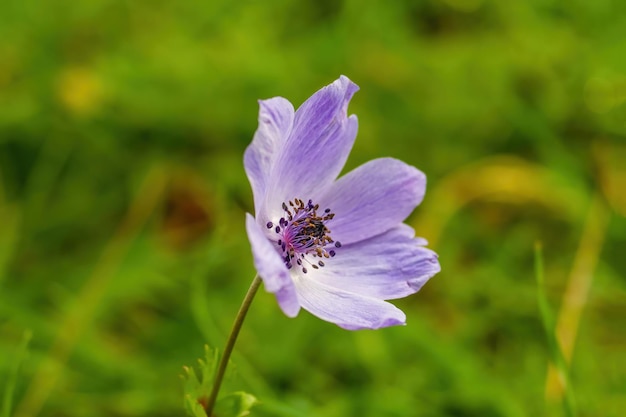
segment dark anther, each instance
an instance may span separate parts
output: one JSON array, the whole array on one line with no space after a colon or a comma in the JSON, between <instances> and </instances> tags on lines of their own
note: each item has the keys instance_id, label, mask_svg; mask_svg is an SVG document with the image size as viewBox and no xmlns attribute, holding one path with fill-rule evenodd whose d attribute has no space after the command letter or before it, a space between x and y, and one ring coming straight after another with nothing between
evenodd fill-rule
<instances>
[{"instance_id":1,"label":"dark anther","mask_svg":"<svg viewBox=\"0 0 626 417\"><path fill-rule=\"evenodd\" d=\"M333 244L333 248L341 248L342 244L333 240L330 235L331 232L325 223L335 217L330 208L324 208L324 213L319 216L320 205L314 203L311 199L305 200L295 198L281 204L285 214L279 219L278 226L268 221L267 228L274 228L281 238L277 243L282 250L285 264L289 269L293 266L293 258L304 274L308 272L307 268L318 269L325 266L324 262L318 259L323 258L328 259L335 256L337 252L324 248ZM305 267L305 262L311 266Z\"/></svg>"},{"instance_id":2,"label":"dark anther","mask_svg":"<svg viewBox=\"0 0 626 417\"><path fill-rule=\"evenodd\" d=\"M268 229L271 229L273 227L273 223L272 222L268 222L266 225Z\"/></svg>"}]
</instances>

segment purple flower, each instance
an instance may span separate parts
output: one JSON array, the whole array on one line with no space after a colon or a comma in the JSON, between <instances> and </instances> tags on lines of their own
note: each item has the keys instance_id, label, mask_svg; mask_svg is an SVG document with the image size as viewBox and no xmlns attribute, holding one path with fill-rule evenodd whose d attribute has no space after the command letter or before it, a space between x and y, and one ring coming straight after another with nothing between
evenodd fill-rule
<instances>
[{"instance_id":1,"label":"purple flower","mask_svg":"<svg viewBox=\"0 0 626 417\"><path fill-rule=\"evenodd\" d=\"M288 317L296 317L301 307L322 319L346 329L375 329L405 323L405 314L386 300L404 297L417 292L429 278L440 271L437 255L425 247L426 240L414 237L414 230L403 222L424 197L426 178L422 172L396 159L384 158L373 160L338 178L353 145L358 129L357 116L347 116L347 106L358 86L342 75L338 80L318 91L295 111L291 103L281 97L260 101L259 125L252 142L245 152L244 165L254 194L255 218L247 213L246 226L256 268L268 292L274 293L281 308Z\"/></svg>"}]
</instances>

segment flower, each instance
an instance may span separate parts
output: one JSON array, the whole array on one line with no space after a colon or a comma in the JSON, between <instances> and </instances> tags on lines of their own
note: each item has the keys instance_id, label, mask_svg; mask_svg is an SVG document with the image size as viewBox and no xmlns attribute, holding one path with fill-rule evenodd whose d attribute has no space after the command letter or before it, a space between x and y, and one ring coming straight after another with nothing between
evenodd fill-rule
<instances>
[{"instance_id":1,"label":"flower","mask_svg":"<svg viewBox=\"0 0 626 417\"><path fill-rule=\"evenodd\" d=\"M405 313L386 300L401 298L417 292L427 280L440 271L437 255L425 247L426 240L414 237L414 230L403 222L424 197L426 176L415 168L393 158L384 158L373 160L338 178L353 145L358 129L357 116L347 116L347 106L358 86L342 75L338 80L316 92L296 110L286 98L278 97L260 101L259 126L244 156L245 169L253 191L255 216L247 214L246 227L256 268L268 292L274 293L283 312L290 317L296 317L301 307L322 319L349 330L372 329L405 324Z\"/></svg>"}]
</instances>

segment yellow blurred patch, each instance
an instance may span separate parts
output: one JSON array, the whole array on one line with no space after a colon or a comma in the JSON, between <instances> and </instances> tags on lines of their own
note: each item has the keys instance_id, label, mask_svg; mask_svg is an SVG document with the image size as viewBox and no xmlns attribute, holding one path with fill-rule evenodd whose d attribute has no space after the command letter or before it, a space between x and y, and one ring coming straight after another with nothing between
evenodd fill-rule
<instances>
[{"instance_id":1,"label":"yellow blurred patch","mask_svg":"<svg viewBox=\"0 0 626 417\"><path fill-rule=\"evenodd\" d=\"M76 67L68 67L60 75L57 84L57 93L61 101L67 109L76 115L83 116L93 114L102 102L103 94L103 88L102 83L98 76L91 69Z\"/></svg>"},{"instance_id":2,"label":"yellow blurred patch","mask_svg":"<svg viewBox=\"0 0 626 417\"><path fill-rule=\"evenodd\" d=\"M585 206L588 197L565 177L556 171L512 155L496 155L459 168L440 180L436 187L429 188L424 203L418 211L418 215L411 225L435 247L445 227L452 217L470 202L477 200L484 200L508 203L515 205L540 204L550 211L557 213L574 223L580 220L581 214L580 208Z\"/></svg>"},{"instance_id":3,"label":"yellow blurred patch","mask_svg":"<svg viewBox=\"0 0 626 417\"><path fill-rule=\"evenodd\" d=\"M626 217L626 193L623 192L626 187L626 163L626 146L606 141L596 141L593 145L593 150L594 156L597 161L598 169L600 175L599 182L602 193L613 210L622 216Z\"/></svg>"}]
</instances>

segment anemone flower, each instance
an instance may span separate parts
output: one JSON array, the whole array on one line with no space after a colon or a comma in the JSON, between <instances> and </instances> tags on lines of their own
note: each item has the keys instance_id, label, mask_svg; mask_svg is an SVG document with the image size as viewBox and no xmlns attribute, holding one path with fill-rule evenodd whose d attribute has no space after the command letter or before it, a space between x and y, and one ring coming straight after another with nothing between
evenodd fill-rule
<instances>
[{"instance_id":1,"label":"anemone flower","mask_svg":"<svg viewBox=\"0 0 626 417\"><path fill-rule=\"evenodd\" d=\"M425 192L426 178L421 171L396 159L388 158L375 159L338 178L355 140L358 128L356 115L347 116L347 104L359 87L342 75L338 80L316 92L296 110L288 100L278 97L260 101L259 126L244 156L245 169L253 191L255 216L247 214L246 227L257 271L267 291L275 294L279 305L287 316L295 317L302 308L322 319L349 330L372 329L405 324L406 316L401 310L384 300L398 299L417 292L429 278L440 271L437 255L425 247L426 240L415 237L413 229L402 223L422 200Z\"/></svg>"}]
</instances>

